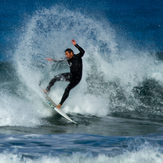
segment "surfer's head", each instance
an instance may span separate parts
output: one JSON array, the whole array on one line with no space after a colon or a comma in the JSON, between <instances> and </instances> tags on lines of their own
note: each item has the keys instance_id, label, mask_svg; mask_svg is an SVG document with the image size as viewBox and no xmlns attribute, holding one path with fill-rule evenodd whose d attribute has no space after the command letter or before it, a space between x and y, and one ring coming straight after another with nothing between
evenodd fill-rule
<instances>
[{"instance_id":1,"label":"surfer's head","mask_svg":"<svg viewBox=\"0 0 163 163\"><path fill-rule=\"evenodd\" d=\"M73 50L68 48L68 49L65 50L65 54L68 59L71 59L72 58L74 54Z\"/></svg>"}]
</instances>

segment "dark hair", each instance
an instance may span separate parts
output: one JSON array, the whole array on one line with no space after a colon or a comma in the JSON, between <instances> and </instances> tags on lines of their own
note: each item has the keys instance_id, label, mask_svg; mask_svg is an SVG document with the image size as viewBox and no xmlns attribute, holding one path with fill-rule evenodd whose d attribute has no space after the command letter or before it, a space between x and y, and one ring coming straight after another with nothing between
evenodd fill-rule
<instances>
[{"instance_id":1,"label":"dark hair","mask_svg":"<svg viewBox=\"0 0 163 163\"><path fill-rule=\"evenodd\" d=\"M66 52L67 51L69 53L73 52L72 53L74 54L73 50L69 48L64 51Z\"/></svg>"}]
</instances>

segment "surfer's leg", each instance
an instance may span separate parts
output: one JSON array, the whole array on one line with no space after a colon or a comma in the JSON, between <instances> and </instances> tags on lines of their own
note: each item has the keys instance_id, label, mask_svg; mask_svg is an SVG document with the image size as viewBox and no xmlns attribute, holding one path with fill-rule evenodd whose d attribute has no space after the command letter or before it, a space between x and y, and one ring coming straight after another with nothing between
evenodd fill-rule
<instances>
[{"instance_id":1,"label":"surfer's leg","mask_svg":"<svg viewBox=\"0 0 163 163\"><path fill-rule=\"evenodd\" d=\"M55 84L56 81L70 81L70 73L62 73L62 74L54 76L54 77L49 83L46 89L46 91L50 91L51 87Z\"/></svg>"},{"instance_id":2,"label":"surfer's leg","mask_svg":"<svg viewBox=\"0 0 163 163\"><path fill-rule=\"evenodd\" d=\"M62 105L67 98L68 98L70 90L72 89L77 85L79 85L77 84L81 81L77 81L75 82L70 82L70 84L68 84L68 86L66 88L61 100L59 104Z\"/></svg>"}]
</instances>

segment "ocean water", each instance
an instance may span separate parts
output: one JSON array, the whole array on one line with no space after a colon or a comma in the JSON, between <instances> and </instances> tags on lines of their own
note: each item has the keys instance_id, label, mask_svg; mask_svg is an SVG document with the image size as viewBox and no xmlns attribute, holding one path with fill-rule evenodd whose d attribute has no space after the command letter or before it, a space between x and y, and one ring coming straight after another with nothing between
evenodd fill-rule
<instances>
[{"instance_id":1,"label":"ocean water","mask_svg":"<svg viewBox=\"0 0 163 163\"><path fill-rule=\"evenodd\" d=\"M50 0L24 1L5 0L0 2L0 162L5 163L52 163L67 163L71 162L78 163L102 163L106 162L121 163L158 163L163 162L163 59L163 23L162 19L163 11L163 1L141 0L132 2L128 0L113 0L65 1L66 0L54 1ZM77 50L71 43L71 39L75 39L78 44L85 50L85 54L83 58L83 78L79 85L72 90L69 97L62 107L63 111L79 124L78 125L72 124L52 110L46 102L45 97L39 86L40 80L44 89L53 76L70 70L66 63L58 64L46 61L47 57L59 59L64 57L64 50L67 48L72 48L76 54ZM59 82L52 87L49 96L57 103L59 102L66 86L69 83Z\"/></svg>"}]
</instances>

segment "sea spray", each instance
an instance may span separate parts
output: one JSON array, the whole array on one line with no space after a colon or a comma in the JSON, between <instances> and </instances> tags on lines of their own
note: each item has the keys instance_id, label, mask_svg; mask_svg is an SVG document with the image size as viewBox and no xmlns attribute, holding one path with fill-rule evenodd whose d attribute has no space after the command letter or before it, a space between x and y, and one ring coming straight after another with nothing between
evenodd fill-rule
<instances>
[{"instance_id":1,"label":"sea spray","mask_svg":"<svg viewBox=\"0 0 163 163\"><path fill-rule=\"evenodd\" d=\"M77 42L86 52L83 58L83 78L79 85L72 90L69 97L64 104L62 108L66 107L66 112L77 112L83 114L97 115L97 116L110 114L110 112L117 113L119 114L128 112L130 116L134 115L136 117L141 115L136 115L136 110L144 107L144 105L139 98L135 98L135 93L134 89L144 81L152 78L162 71L157 67L160 67L160 63L149 53L145 51L140 51L132 46L128 41L122 43L126 44L126 48L122 48L118 43L118 38L114 30L104 21L96 21L92 18L79 11L72 11L62 6L55 6L48 9L44 9L36 12L27 22L25 31L22 35L20 43L18 45L14 55L14 61L17 66L17 71L19 78L27 88L24 92L28 91L32 92L31 96L25 96L35 105L42 102L42 96L38 85L41 79L43 88L46 87L53 76L63 72L69 72L69 68L66 63L57 65L45 60L48 57L56 59L60 59L65 57L64 50L69 47L73 49L75 53L78 53L77 49L71 45L71 40L73 37ZM57 104L61 98L67 83L63 84L58 82L51 90L50 95ZM159 77L160 83L163 79ZM34 99L38 97L38 101ZM43 104L40 108L44 108Z\"/></svg>"}]
</instances>

